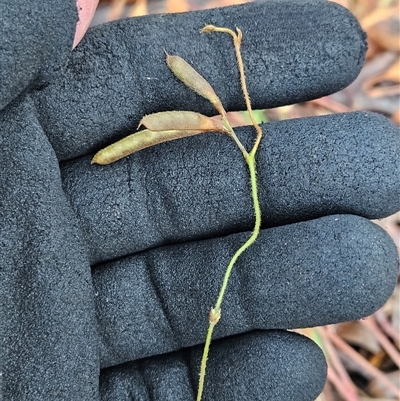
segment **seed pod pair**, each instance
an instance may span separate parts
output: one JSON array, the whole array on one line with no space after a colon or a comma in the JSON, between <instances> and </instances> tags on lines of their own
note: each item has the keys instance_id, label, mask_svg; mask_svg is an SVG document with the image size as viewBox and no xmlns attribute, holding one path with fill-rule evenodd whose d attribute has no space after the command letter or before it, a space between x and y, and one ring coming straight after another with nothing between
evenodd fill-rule
<instances>
[{"instance_id":1,"label":"seed pod pair","mask_svg":"<svg viewBox=\"0 0 400 401\"><path fill-rule=\"evenodd\" d=\"M208 132L221 132L226 133L227 131L222 121L210 118L198 113L189 111L170 111L151 114L143 117L139 124L148 128L130 135L103 149L96 153L92 160L92 164L94 163L103 165L111 163L138 151L164 142Z\"/></svg>"},{"instance_id":2,"label":"seed pod pair","mask_svg":"<svg viewBox=\"0 0 400 401\"><path fill-rule=\"evenodd\" d=\"M227 129L221 120L216 120L195 112L187 111L167 111L148 115L142 118L139 124L145 126L147 129L128 136L96 153L92 160L92 164L109 164L140 150L168 141L209 132L219 132L228 133ZM172 56L167 53L167 57L166 61L168 66L177 77L187 86L200 95L208 99L222 116L226 114L220 100L210 84L192 67L184 60L178 56Z\"/></svg>"}]
</instances>

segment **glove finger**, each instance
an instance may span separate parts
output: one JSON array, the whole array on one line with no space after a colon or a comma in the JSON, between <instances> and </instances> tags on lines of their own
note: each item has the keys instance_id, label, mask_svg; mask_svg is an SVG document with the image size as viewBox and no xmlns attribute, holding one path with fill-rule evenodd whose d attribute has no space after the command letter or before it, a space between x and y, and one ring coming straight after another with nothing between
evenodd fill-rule
<instances>
[{"instance_id":1,"label":"glove finger","mask_svg":"<svg viewBox=\"0 0 400 401\"><path fill-rule=\"evenodd\" d=\"M77 19L77 12L76 1L54 0L45 0L37 3L23 0L14 0L10 2L1 2L0 7L1 22L0 27L1 48L0 53L0 109L2 109L20 94L32 85L39 86L44 84L58 76L62 67L66 64L71 51Z\"/></svg>"},{"instance_id":2,"label":"glove finger","mask_svg":"<svg viewBox=\"0 0 400 401\"><path fill-rule=\"evenodd\" d=\"M209 355L203 400L235 400L256 400L267 399L271 401L313 401L321 391L325 381L326 365L322 351L311 341L294 333L275 331L263 332L260 331L213 342ZM202 347L195 348L133 362L102 370L100 377L100 389L102 401L112 400L127 401L132 399L132 394L143 400L195 400Z\"/></svg>"},{"instance_id":3,"label":"glove finger","mask_svg":"<svg viewBox=\"0 0 400 401\"><path fill-rule=\"evenodd\" d=\"M109 166L92 166L88 157L65 163L62 168L64 189L79 219L87 241L92 264L141 251L165 244L213 237L251 229L254 223L247 168L239 151L229 138L221 134L211 134L163 144L140 152ZM264 125L265 136L257 158L259 191L264 227L300 221L336 213L358 214L368 218L380 218L399 211L400 188L398 155L400 151L398 128L381 116L364 113L348 113L340 115L291 120ZM252 129L243 127L236 132L249 142L254 136Z\"/></svg>"},{"instance_id":4,"label":"glove finger","mask_svg":"<svg viewBox=\"0 0 400 401\"><path fill-rule=\"evenodd\" d=\"M245 110L231 38L225 34L200 34L199 30L208 23L234 28L239 26L244 34L242 49L250 94L254 108L267 108L316 98L338 91L353 81L361 69L366 49L365 36L355 18L348 11L334 3L317 1L295 2L268 1L251 3L239 6L202 11L188 14L156 15L138 19L125 20L93 28L73 53L67 69L58 80L39 92L36 100L41 122L61 161L91 152L112 141L136 130L137 124L143 115L163 110L192 110L210 114L217 114L210 104L179 82L166 65L164 50L183 57L205 76L214 87L227 110Z\"/></svg>"},{"instance_id":5,"label":"glove finger","mask_svg":"<svg viewBox=\"0 0 400 401\"><path fill-rule=\"evenodd\" d=\"M77 221L62 190L58 161L36 118L35 109L28 97L24 102L14 102L0 113L0 158L1 162L0 185L0 239L1 359L2 365L0 399L20 401L75 400L79 399L94 400L98 394L97 380L99 369L98 342L94 301L89 262Z\"/></svg>"},{"instance_id":6,"label":"glove finger","mask_svg":"<svg viewBox=\"0 0 400 401\"><path fill-rule=\"evenodd\" d=\"M314 326L358 319L370 314L381 306L391 294L396 283L398 268L396 248L389 236L378 226L363 218L351 215L336 215L262 231L256 242L239 259L232 274L222 308L222 317L215 329L215 337L224 337L256 329L289 329ZM201 343L206 333L209 311L216 300L226 267L233 254L251 233L242 233L226 237L157 248L98 266L92 269L101 342L101 366L105 367L145 357L164 353Z\"/></svg>"}]
</instances>

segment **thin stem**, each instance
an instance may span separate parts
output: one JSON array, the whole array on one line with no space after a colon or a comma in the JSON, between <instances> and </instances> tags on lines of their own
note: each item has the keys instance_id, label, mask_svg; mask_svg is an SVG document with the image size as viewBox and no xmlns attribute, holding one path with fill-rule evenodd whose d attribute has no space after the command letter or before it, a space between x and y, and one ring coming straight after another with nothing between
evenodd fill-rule
<instances>
[{"instance_id":1,"label":"thin stem","mask_svg":"<svg viewBox=\"0 0 400 401\"><path fill-rule=\"evenodd\" d=\"M237 59L240 76L242 91L245 99L247 111L248 111L251 121L257 132L257 136L253 147L251 153L255 154L256 151L261 140L262 134L262 129L255 120L247 88L243 63L240 49L242 38L242 33L240 29L236 27L237 33L236 35L233 31L229 32L232 35Z\"/></svg>"},{"instance_id":2,"label":"thin stem","mask_svg":"<svg viewBox=\"0 0 400 401\"><path fill-rule=\"evenodd\" d=\"M242 32L237 27L237 34L228 28L220 28L210 25L208 25L202 29L202 32L211 32L215 31L229 33L233 38L240 76L242 89L249 114L254 127L256 128L257 136L254 145L250 153L248 153L236 135L227 119L225 110L222 108L221 114L223 122L229 133L241 151L248 166L250 175L251 191L255 216L255 221L253 230L251 235L248 239L235 253L231 259L225 272L223 280L217 300L214 308L211 308L209 325L201 363L199 384L197 396L197 401L201 401L204 385L207 360L213 331L221 316L221 307L233 267L240 255L255 242L259 234L261 225L261 210L259 202L258 194L255 157L262 135L262 130L256 122L254 118L248 93L245 80L244 68L240 51L240 47L242 36Z\"/></svg>"},{"instance_id":3,"label":"thin stem","mask_svg":"<svg viewBox=\"0 0 400 401\"><path fill-rule=\"evenodd\" d=\"M206 339L204 347L203 352L201 363L200 374L198 389L196 401L201 401L204 385L206 367L208 356L210 346L214 327L216 323L214 323L210 321L209 327L208 327Z\"/></svg>"},{"instance_id":4,"label":"thin stem","mask_svg":"<svg viewBox=\"0 0 400 401\"><path fill-rule=\"evenodd\" d=\"M240 29L236 28L237 33L228 28L218 27L208 25L201 31L206 32L220 32L227 33L232 36L236 55L240 76L241 86L245 101L247 110L249 114L251 121L257 132L257 136L253 147L251 153L255 154L261 140L262 134L262 130L258 123L255 120L247 87L245 75L243 62L240 49L242 38L242 33Z\"/></svg>"},{"instance_id":5,"label":"thin stem","mask_svg":"<svg viewBox=\"0 0 400 401\"><path fill-rule=\"evenodd\" d=\"M208 330L201 363L199 384L197 396L197 401L201 400L204 384L206 366L213 330L221 315L221 307L225 293L233 267L235 263L241 254L255 242L259 234L261 225L261 210L259 202L257 185L255 155L252 152L246 160L248 165L250 176L251 189L253 204L255 215L255 224L251 235L248 239L235 253L231 259L225 272L222 285L215 305L210 314L210 322Z\"/></svg>"},{"instance_id":6,"label":"thin stem","mask_svg":"<svg viewBox=\"0 0 400 401\"><path fill-rule=\"evenodd\" d=\"M228 131L228 133L232 138L234 140L238 147L241 151L246 162L248 162L249 155L247 151L236 135L229 122L226 116L226 113L222 115L222 120L225 127Z\"/></svg>"},{"instance_id":7,"label":"thin stem","mask_svg":"<svg viewBox=\"0 0 400 401\"><path fill-rule=\"evenodd\" d=\"M223 299L233 267L235 263L239 257L248 247L254 243L259 234L261 223L261 213L258 196L256 177L255 161L253 156L253 158L249 158L248 165L250 173L252 195L253 203L255 214L255 223L253 231L251 235L245 243L236 251L231 260L226 270L221 288L218 297L217 301L214 308L215 311L220 311Z\"/></svg>"}]
</instances>

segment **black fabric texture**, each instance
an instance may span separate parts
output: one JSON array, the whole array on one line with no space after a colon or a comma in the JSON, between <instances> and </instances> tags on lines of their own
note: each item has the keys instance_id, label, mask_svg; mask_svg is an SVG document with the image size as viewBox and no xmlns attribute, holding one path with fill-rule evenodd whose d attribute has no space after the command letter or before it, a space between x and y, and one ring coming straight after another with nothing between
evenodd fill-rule
<instances>
[{"instance_id":1,"label":"black fabric texture","mask_svg":"<svg viewBox=\"0 0 400 401\"><path fill-rule=\"evenodd\" d=\"M22 91L26 91L31 86L42 86L55 78L65 66L71 51L77 19L77 9L75 0L47 0L37 1L15 0L9 1L1 0L0 5L0 39L1 43L0 72L0 110L4 108L9 102L17 97Z\"/></svg>"},{"instance_id":2,"label":"black fabric texture","mask_svg":"<svg viewBox=\"0 0 400 401\"><path fill-rule=\"evenodd\" d=\"M244 108L231 41L227 35L199 35L199 29L207 22L244 30L243 53L253 107L271 107L326 95L347 86L359 73L366 51L365 36L355 18L339 5L323 1L269 1L187 14L153 16L120 21L93 28L65 63L73 38L76 10L69 3L52 10L37 0L31 8L44 14L34 20L39 27L4 31L5 55L9 66L20 57L28 70L12 72L3 84L0 117L0 283L2 399L6 400L195 400L200 359L211 307L216 298L228 260L249 235L253 223L248 174L240 152L228 136L213 133L167 143L142 151L107 167L89 164L94 151L134 130L142 115L161 110L188 109L214 114L207 102L184 87L166 68L163 50L183 56L209 79L230 111ZM400 209L399 129L381 115L360 112L263 124L264 137L257 159L263 225L259 240L240 258L232 274L210 352L204 400L267 400L312 401L324 386L326 366L322 351L310 340L285 330L363 318L377 309L388 299L396 283L398 264L396 248L386 232L367 219L386 217ZM36 50L25 43L40 44L52 23L62 25L52 14L66 22ZM247 147L251 146L254 130L244 126L236 131ZM13 21L19 3L15 2L0 21ZM20 38L13 57L10 52L14 38Z\"/></svg>"},{"instance_id":3,"label":"black fabric texture","mask_svg":"<svg viewBox=\"0 0 400 401\"><path fill-rule=\"evenodd\" d=\"M208 362L208 374L214 378L211 386L205 387L204 400L218 400L225 401L242 400L299 401L315 399L320 391L321 378L326 374L326 365L321 355L322 351L309 340L294 333L272 330L267 332L255 331L245 336L229 337L223 341L215 340ZM157 358L148 358L102 370L100 379L101 401L144 399L158 399L183 400L194 399L202 347L194 347L189 350L167 354ZM221 365L220 358L227 362ZM246 383L251 376L250 386ZM282 381L287 386L281 386Z\"/></svg>"},{"instance_id":4,"label":"black fabric texture","mask_svg":"<svg viewBox=\"0 0 400 401\"><path fill-rule=\"evenodd\" d=\"M215 338L258 329L289 329L327 324L356 319L370 314L391 295L397 279L396 249L390 238L382 229L365 219L350 215L333 215L328 217L262 231L258 241L239 260L230 281L222 312L223 317L215 329ZM101 366L105 367L149 356L156 350L158 354L202 343L207 328L210 303L217 296L224 272L231 256L251 233L157 248L96 267L93 274L95 293L101 340ZM159 308L149 309L148 298L156 300ZM137 343L130 341L135 336Z\"/></svg>"},{"instance_id":5,"label":"black fabric texture","mask_svg":"<svg viewBox=\"0 0 400 401\"><path fill-rule=\"evenodd\" d=\"M1 280L0 284L1 324L3 380L2 393L5 400L61 400L96 399L98 395L98 373L99 367L98 338L89 262L80 229L62 190L58 161L36 118L36 111L29 98L22 101L14 101L0 113L1 169L0 181L1 195L0 219L1 233L0 242Z\"/></svg>"}]
</instances>

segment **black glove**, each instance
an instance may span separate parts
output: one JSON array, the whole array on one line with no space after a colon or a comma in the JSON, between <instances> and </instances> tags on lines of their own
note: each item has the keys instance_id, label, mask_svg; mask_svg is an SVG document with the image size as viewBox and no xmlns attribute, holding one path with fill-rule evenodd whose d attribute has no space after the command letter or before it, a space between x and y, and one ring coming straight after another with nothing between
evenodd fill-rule
<instances>
[{"instance_id":1,"label":"black glove","mask_svg":"<svg viewBox=\"0 0 400 401\"><path fill-rule=\"evenodd\" d=\"M164 110L192 110L212 115L212 106L178 81L166 67L163 49L185 58L211 82L228 110L244 109L230 37L222 34L200 35L198 30L208 23L242 29L244 36L242 50L253 108L263 108L298 102L326 95L347 86L357 75L365 58L365 37L355 19L337 4L318 1L273 1L187 14L163 15L120 21L94 28L69 56L76 19L73 2L51 1L48 12L19 23L29 25L1 35L7 54L15 54L0 72L2 110L0 114L1 171L0 226L3 400L193 400L210 307L214 304L228 260L249 234L254 221L247 172L239 150L228 136L210 133L149 148L109 166L89 165L96 150L134 131L142 115ZM263 124L264 137L257 161L264 227L258 240L239 260L232 275L210 352L204 400L313 400L321 390L325 379L325 362L321 350L308 339L285 330L362 318L379 308L391 294L397 278L396 248L384 231L366 219L384 217L399 210L399 131L389 120L371 113L351 113ZM254 137L253 128L237 129L237 133L249 147ZM17 2L28 16L35 2ZM61 14L63 23L52 24ZM24 43L21 53L14 49Z\"/></svg>"}]
</instances>

